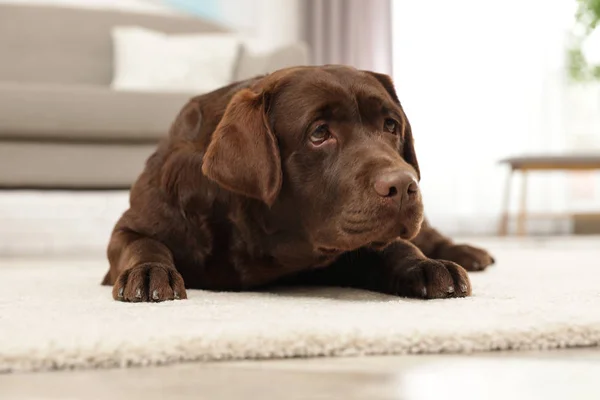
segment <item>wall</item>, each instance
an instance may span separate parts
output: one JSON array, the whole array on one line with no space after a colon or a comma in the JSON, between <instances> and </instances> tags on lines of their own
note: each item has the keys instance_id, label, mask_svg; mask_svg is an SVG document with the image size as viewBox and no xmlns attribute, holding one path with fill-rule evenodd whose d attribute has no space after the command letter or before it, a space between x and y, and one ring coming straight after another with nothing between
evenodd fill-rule
<instances>
[{"instance_id":1,"label":"wall","mask_svg":"<svg viewBox=\"0 0 600 400\"><path fill-rule=\"evenodd\" d=\"M141 12L158 13L174 13L173 9L157 1L139 0L0 0L0 3L9 3L35 5L50 5L76 7L106 9L117 9Z\"/></svg>"},{"instance_id":2,"label":"wall","mask_svg":"<svg viewBox=\"0 0 600 400\"><path fill-rule=\"evenodd\" d=\"M300 30L298 16L302 0L256 0L252 1L242 0L220 0L221 20L226 24L252 38L253 45L257 50L274 48L298 41Z\"/></svg>"},{"instance_id":3,"label":"wall","mask_svg":"<svg viewBox=\"0 0 600 400\"><path fill-rule=\"evenodd\" d=\"M298 18L301 0L0 0L0 3L37 4L93 8L103 8L152 13L188 13L215 20L240 32L249 40L253 48L257 50L271 49L297 41L299 37L299 22Z\"/></svg>"},{"instance_id":4,"label":"wall","mask_svg":"<svg viewBox=\"0 0 600 400\"><path fill-rule=\"evenodd\" d=\"M427 211L434 223L450 233L496 232L508 170L497 162L503 158L521 154L566 152L574 149L572 125L578 119L574 113L584 104L594 110L589 95L582 96L571 92L565 69L568 30L572 26L575 0L508 0L492 3L475 0L433 0L426 2L394 0L394 73L399 93L412 124L423 174L422 184ZM571 208L573 201L565 174L533 175L529 180L529 208L536 211L562 212ZM559 233L568 230L567 224L543 222L531 227L539 233ZM517 178L513 192L516 198L520 186ZM584 130L594 129L594 124L586 124ZM594 203L597 210L600 205L600 198ZM577 97L577 104L569 94Z\"/></svg>"}]
</instances>

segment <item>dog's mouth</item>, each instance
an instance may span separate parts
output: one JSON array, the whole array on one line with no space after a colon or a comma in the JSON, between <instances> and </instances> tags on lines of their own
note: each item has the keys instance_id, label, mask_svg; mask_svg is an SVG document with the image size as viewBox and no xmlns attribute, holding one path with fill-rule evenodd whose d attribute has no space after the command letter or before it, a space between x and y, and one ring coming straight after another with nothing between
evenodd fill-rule
<instances>
[{"instance_id":1,"label":"dog's mouth","mask_svg":"<svg viewBox=\"0 0 600 400\"><path fill-rule=\"evenodd\" d=\"M396 213L386 213L385 215L360 211L344 212L335 227L331 227L315 237L315 251L324 256L334 256L346 252L356 250L363 247L380 250L385 248L395 240L400 239L409 240L415 235L421 220L418 215L400 215Z\"/></svg>"},{"instance_id":2,"label":"dog's mouth","mask_svg":"<svg viewBox=\"0 0 600 400\"><path fill-rule=\"evenodd\" d=\"M418 233L423 219L422 208L422 204L416 204L393 212L389 212L379 209L372 213L366 212L354 212L342 214L342 219L339 223L338 230L340 242L345 243L351 243L354 248L370 245L378 247L385 246L389 243L399 238L405 240L410 240Z\"/></svg>"},{"instance_id":3,"label":"dog's mouth","mask_svg":"<svg viewBox=\"0 0 600 400\"><path fill-rule=\"evenodd\" d=\"M386 218L388 219L377 220L374 224L372 220L365 224L353 224L346 221L342 222L339 229L341 236L352 242L361 242L362 245L373 243L386 243L394 239L399 237L403 238L409 236L409 229L406 224L394 218Z\"/></svg>"},{"instance_id":4,"label":"dog's mouth","mask_svg":"<svg viewBox=\"0 0 600 400\"><path fill-rule=\"evenodd\" d=\"M323 255L327 256L330 255L334 256L350 250L345 250L341 248L337 247L323 246L318 246L317 251ZM366 247L376 250L383 250L393 242L393 239L388 241L376 241L365 244L365 248ZM364 246L359 246L362 247Z\"/></svg>"},{"instance_id":5,"label":"dog's mouth","mask_svg":"<svg viewBox=\"0 0 600 400\"><path fill-rule=\"evenodd\" d=\"M324 255L336 255L341 253L345 251L339 248L327 246L318 246L317 249L318 252Z\"/></svg>"},{"instance_id":6,"label":"dog's mouth","mask_svg":"<svg viewBox=\"0 0 600 400\"><path fill-rule=\"evenodd\" d=\"M348 227L349 226L340 227L335 239L324 243L319 243L316 247L317 252L323 255L338 255L344 252L355 250L362 247L367 247L375 249L382 249L395 239L402 236L407 230L397 224L388 223L387 226L380 225L378 226L364 226L360 227L356 226Z\"/></svg>"},{"instance_id":7,"label":"dog's mouth","mask_svg":"<svg viewBox=\"0 0 600 400\"><path fill-rule=\"evenodd\" d=\"M392 241L389 241L385 242L371 242L368 246L368 247L379 251L379 250L383 250L388 246L389 246Z\"/></svg>"},{"instance_id":8,"label":"dog's mouth","mask_svg":"<svg viewBox=\"0 0 600 400\"><path fill-rule=\"evenodd\" d=\"M340 229L341 233L348 236L361 236L376 232L377 228L376 226L362 225L345 222L341 224Z\"/></svg>"}]
</instances>

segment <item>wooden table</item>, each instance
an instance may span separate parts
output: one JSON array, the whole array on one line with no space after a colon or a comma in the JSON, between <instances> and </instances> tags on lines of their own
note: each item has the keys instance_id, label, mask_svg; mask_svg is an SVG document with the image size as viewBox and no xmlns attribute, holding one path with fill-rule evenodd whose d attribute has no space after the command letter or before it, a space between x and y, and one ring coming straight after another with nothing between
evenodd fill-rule
<instances>
[{"instance_id":1,"label":"wooden table","mask_svg":"<svg viewBox=\"0 0 600 400\"><path fill-rule=\"evenodd\" d=\"M510 216L509 212L510 194L512 180L515 171L521 172L522 178L522 182L519 205L519 210L517 216L517 235L526 235L526 221L529 216L526 205L527 199L527 181L528 173L532 171L585 171L600 170L600 152L595 154L546 155L541 155L523 156L508 158L500 161L500 163L508 164L511 169L507 179L506 187L504 197L502 217L499 229L499 235L507 235Z\"/></svg>"}]
</instances>

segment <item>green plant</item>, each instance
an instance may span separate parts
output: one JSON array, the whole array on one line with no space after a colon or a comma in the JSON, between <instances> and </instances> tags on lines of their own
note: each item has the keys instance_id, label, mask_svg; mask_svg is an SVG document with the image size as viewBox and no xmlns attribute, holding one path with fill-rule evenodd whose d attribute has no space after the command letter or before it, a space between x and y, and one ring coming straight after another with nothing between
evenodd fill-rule
<instances>
[{"instance_id":1,"label":"green plant","mask_svg":"<svg viewBox=\"0 0 600 400\"><path fill-rule=\"evenodd\" d=\"M594 30L600 22L600 0L577 0L578 6L576 14L577 28L577 32L573 37L573 42L568 52L569 70L570 76L577 81L587 81L596 79L600 80L600 65L589 65L581 49L583 42Z\"/></svg>"}]
</instances>

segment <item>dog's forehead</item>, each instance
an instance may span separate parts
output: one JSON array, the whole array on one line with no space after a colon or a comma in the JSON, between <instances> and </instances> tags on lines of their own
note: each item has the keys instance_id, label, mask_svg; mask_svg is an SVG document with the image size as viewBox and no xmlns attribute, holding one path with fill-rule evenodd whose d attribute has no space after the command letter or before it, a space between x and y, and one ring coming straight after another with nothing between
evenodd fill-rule
<instances>
[{"instance_id":1,"label":"dog's forehead","mask_svg":"<svg viewBox=\"0 0 600 400\"><path fill-rule=\"evenodd\" d=\"M297 67L279 71L271 76L271 85L278 88L279 96L295 105L300 101L307 102L339 101L354 98L377 98L383 100L391 100L380 82L369 73L345 66L322 66L318 67Z\"/></svg>"},{"instance_id":2,"label":"dog's forehead","mask_svg":"<svg viewBox=\"0 0 600 400\"><path fill-rule=\"evenodd\" d=\"M368 89L376 92L380 90L380 86L377 80L367 73L350 67L342 66L329 66L325 67L317 67L294 71L289 76L289 82L292 86L297 85L305 87L313 87L320 88L331 91L331 90L342 89L350 93L360 92L361 90Z\"/></svg>"}]
</instances>

